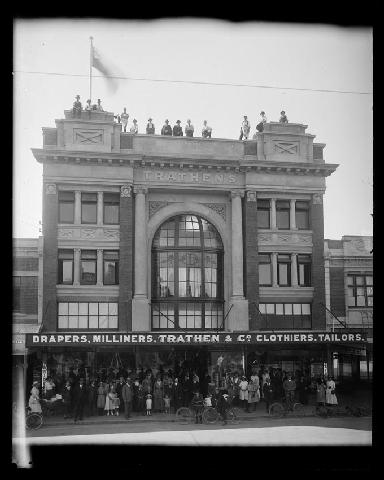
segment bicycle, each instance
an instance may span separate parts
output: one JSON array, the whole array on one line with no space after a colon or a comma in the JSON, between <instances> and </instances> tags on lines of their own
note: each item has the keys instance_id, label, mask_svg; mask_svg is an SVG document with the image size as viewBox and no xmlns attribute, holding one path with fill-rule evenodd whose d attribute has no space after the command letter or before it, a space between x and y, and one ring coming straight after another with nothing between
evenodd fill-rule
<instances>
[{"instance_id":1,"label":"bicycle","mask_svg":"<svg viewBox=\"0 0 384 480\"><path fill-rule=\"evenodd\" d=\"M299 402L290 402L283 398L282 402L277 401L272 403L269 408L269 415L276 418L281 418L282 416L286 416L291 412L298 416L304 416L304 406Z\"/></svg>"},{"instance_id":2,"label":"bicycle","mask_svg":"<svg viewBox=\"0 0 384 480\"><path fill-rule=\"evenodd\" d=\"M195 413L188 407L181 407L175 412L176 419L179 423L184 424L189 424L195 421Z\"/></svg>"},{"instance_id":3,"label":"bicycle","mask_svg":"<svg viewBox=\"0 0 384 480\"><path fill-rule=\"evenodd\" d=\"M214 424L220 419L224 420L223 419L222 415L213 407L206 407L204 410L202 417L204 423L209 424ZM239 424L239 418L235 411L234 407L230 407L227 411L227 422L231 424Z\"/></svg>"},{"instance_id":4,"label":"bicycle","mask_svg":"<svg viewBox=\"0 0 384 480\"><path fill-rule=\"evenodd\" d=\"M42 413L36 412L31 412L29 407L26 408L26 413L25 424L27 429L31 429L36 430L40 428L43 424L43 420L44 418Z\"/></svg>"}]
</instances>

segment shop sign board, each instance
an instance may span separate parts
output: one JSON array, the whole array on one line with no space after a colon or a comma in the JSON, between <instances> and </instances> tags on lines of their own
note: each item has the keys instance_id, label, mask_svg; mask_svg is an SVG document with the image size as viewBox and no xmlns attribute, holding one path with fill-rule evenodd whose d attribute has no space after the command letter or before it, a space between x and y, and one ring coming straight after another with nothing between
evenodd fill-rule
<instances>
[{"instance_id":1,"label":"shop sign board","mask_svg":"<svg viewBox=\"0 0 384 480\"><path fill-rule=\"evenodd\" d=\"M154 333L141 332L129 333L113 333L104 331L95 333L77 333L71 332L48 334L26 334L26 347L41 346L57 346L61 345L86 346L93 345L98 346L121 345L193 345L228 344L313 344L331 343L336 344L359 342L366 342L366 335L359 332L339 333L320 332L290 333L251 333L247 332L225 333Z\"/></svg>"}]
</instances>

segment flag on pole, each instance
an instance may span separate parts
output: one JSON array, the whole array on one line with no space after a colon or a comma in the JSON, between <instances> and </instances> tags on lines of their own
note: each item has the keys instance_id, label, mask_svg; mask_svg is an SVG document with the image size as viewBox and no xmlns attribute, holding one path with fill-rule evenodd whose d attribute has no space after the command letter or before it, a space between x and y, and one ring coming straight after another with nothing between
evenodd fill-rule
<instances>
[{"instance_id":1,"label":"flag on pole","mask_svg":"<svg viewBox=\"0 0 384 480\"><path fill-rule=\"evenodd\" d=\"M118 87L118 83L117 79L113 78L113 68L104 57L102 57L97 49L92 45L91 48L91 66L98 70L105 78L107 86L111 93L115 93Z\"/></svg>"}]
</instances>

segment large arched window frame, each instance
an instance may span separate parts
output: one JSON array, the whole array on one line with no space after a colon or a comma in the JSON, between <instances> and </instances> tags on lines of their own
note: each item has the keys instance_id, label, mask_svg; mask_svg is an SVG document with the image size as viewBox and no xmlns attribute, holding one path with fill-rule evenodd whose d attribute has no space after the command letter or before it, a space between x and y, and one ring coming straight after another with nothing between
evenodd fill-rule
<instances>
[{"instance_id":1,"label":"large arched window frame","mask_svg":"<svg viewBox=\"0 0 384 480\"><path fill-rule=\"evenodd\" d=\"M178 330L183 329L194 330L216 330L223 329L224 286L223 263L223 245L219 234L214 226L202 217L189 214L173 216L162 224L155 234L152 245L152 330Z\"/></svg>"}]
</instances>

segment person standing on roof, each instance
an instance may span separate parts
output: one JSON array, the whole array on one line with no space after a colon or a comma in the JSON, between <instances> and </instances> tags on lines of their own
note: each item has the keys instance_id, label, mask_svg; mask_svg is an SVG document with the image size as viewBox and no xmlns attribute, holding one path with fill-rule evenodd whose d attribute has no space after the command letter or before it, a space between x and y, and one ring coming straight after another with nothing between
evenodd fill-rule
<instances>
[{"instance_id":1,"label":"person standing on roof","mask_svg":"<svg viewBox=\"0 0 384 480\"><path fill-rule=\"evenodd\" d=\"M248 120L247 116L245 114L241 127L240 135L239 140L242 140L244 137L244 140L247 140L250 132L250 123Z\"/></svg>"},{"instance_id":2,"label":"person standing on roof","mask_svg":"<svg viewBox=\"0 0 384 480\"><path fill-rule=\"evenodd\" d=\"M128 123L129 115L126 111L126 107L124 107L124 110L122 114L121 112L120 119L123 126L124 132L126 132L127 125Z\"/></svg>"}]
</instances>

